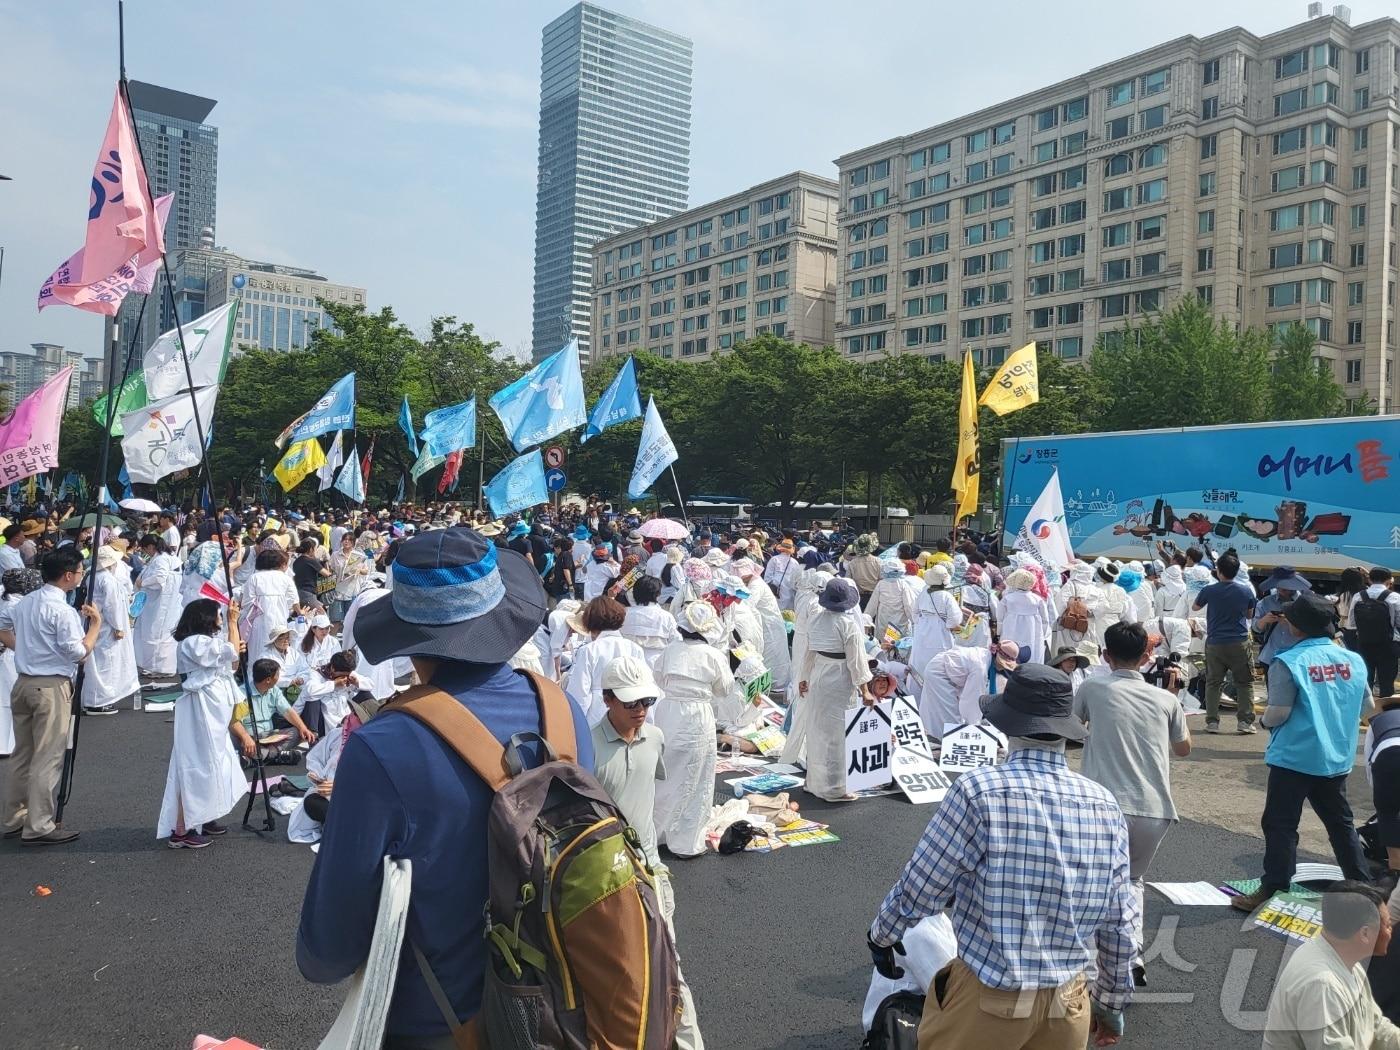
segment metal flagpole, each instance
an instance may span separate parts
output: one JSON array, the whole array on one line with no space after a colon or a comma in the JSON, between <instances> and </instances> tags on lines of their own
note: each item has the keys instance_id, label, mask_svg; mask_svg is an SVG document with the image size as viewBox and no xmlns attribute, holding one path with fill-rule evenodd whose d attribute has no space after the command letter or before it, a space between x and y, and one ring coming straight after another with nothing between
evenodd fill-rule
<instances>
[{"instance_id":1,"label":"metal flagpole","mask_svg":"<svg viewBox=\"0 0 1400 1050\"><path fill-rule=\"evenodd\" d=\"M668 468L672 477L676 490L680 507L685 524L689 529L688 515L677 477L676 477L672 463ZM658 502L658 512L659 510L659 500Z\"/></svg>"}]
</instances>

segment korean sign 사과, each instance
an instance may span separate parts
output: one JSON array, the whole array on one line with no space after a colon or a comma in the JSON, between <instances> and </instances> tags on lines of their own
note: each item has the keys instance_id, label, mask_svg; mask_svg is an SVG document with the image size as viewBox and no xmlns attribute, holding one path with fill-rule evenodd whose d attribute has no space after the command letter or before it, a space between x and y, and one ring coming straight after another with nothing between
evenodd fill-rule
<instances>
[{"instance_id":1,"label":"korean sign \uc0ac\uacfc","mask_svg":"<svg viewBox=\"0 0 1400 1050\"><path fill-rule=\"evenodd\" d=\"M892 748L890 702L886 700L872 707L861 706L847 712L846 743L846 786L848 792L854 793L887 785L892 780L891 761Z\"/></svg>"}]
</instances>

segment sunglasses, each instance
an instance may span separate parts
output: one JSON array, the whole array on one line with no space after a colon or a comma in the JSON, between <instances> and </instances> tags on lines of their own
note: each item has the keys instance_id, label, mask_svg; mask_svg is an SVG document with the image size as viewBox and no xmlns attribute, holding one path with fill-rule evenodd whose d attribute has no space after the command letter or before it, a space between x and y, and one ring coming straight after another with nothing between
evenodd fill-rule
<instances>
[{"instance_id":1,"label":"sunglasses","mask_svg":"<svg viewBox=\"0 0 1400 1050\"><path fill-rule=\"evenodd\" d=\"M648 709L657 703L657 697L649 697L631 701L625 701L619 700L618 702L625 710L634 711L639 708Z\"/></svg>"}]
</instances>

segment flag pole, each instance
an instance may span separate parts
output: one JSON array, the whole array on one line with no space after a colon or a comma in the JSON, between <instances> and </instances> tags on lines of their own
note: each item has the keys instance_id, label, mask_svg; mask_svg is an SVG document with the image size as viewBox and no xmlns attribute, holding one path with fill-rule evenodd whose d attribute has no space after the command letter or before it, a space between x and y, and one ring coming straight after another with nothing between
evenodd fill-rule
<instances>
[{"instance_id":1,"label":"flag pole","mask_svg":"<svg viewBox=\"0 0 1400 1050\"><path fill-rule=\"evenodd\" d=\"M173 280L168 261L168 253L161 254L161 265L191 402L193 419L200 451L200 471L212 496L213 482L205 431L194 386L192 369L173 291ZM261 748L257 743L258 727L249 677L246 673L241 676L255 743L253 758L255 777L255 790L250 792L242 823L245 828L249 826L257 786L261 788L264 804L264 831L275 831L276 823L271 808ZM227 595L232 602L234 590L222 520L215 514L214 519L215 540L218 544ZM124 31L123 0L119 0L119 40L121 47L121 65L120 94L127 111L127 118L134 124L124 61ZM138 136L134 136L141 167L145 170L144 155ZM147 205L150 216L155 217L154 201L149 195L149 183ZM230 617L229 630L233 626Z\"/></svg>"},{"instance_id":2,"label":"flag pole","mask_svg":"<svg viewBox=\"0 0 1400 1050\"><path fill-rule=\"evenodd\" d=\"M689 525L688 516L684 499L682 495L678 480L675 474L673 463L668 467L674 483L683 518L688 529ZM658 499L658 514L660 509Z\"/></svg>"}]
</instances>

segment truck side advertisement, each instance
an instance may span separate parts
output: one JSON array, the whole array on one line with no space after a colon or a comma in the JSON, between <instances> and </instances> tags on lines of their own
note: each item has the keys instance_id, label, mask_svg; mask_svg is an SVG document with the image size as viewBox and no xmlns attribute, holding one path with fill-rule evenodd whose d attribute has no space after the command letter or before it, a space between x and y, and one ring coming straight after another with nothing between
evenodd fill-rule
<instances>
[{"instance_id":1,"label":"truck side advertisement","mask_svg":"<svg viewBox=\"0 0 1400 1050\"><path fill-rule=\"evenodd\" d=\"M1145 559L1203 542L1218 551L1233 546L1252 567L1290 565L1300 569L1335 572L1351 565L1400 567L1400 416L1393 416L1013 439L1003 440L1002 467L1005 542L1009 546L1054 468L1058 470L1069 532L1076 556Z\"/></svg>"}]
</instances>

